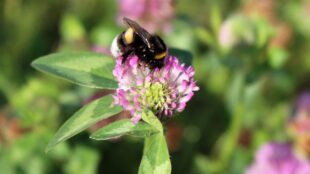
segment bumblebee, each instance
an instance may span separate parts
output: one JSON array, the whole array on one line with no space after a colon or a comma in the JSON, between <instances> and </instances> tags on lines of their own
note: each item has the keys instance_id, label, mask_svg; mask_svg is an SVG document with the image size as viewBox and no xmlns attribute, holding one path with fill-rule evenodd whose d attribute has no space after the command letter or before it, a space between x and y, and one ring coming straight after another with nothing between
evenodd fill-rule
<instances>
[{"instance_id":1,"label":"bumblebee","mask_svg":"<svg viewBox=\"0 0 310 174\"><path fill-rule=\"evenodd\" d=\"M123 18L123 20L128 27L128 29L124 31L114 39L111 48L112 55L116 57L122 56L124 63L129 55L134 55L138 56L140 62L142 62L146 65L152 69L160 68L164 65L164 61L167 55L167 48L164 42L159 36L155 34L151 34L139 25L139 24L132 20L127 18Z\"/></svg>"}]
</instances>

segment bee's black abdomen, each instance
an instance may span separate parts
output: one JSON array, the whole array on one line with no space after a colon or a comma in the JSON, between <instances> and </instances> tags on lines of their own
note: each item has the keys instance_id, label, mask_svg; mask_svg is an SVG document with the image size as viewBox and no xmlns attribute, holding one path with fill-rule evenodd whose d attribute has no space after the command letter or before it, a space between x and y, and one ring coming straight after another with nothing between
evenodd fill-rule
<instances>
[{"instance_id":1,"label":"bee's black abdomen","mask_svg":"<svg viewBox=\"0 0 310 174\"><path fill-rule=\"evenodd\" d=\"M163 67L164 63L164 59L160 60L157 60L153 57L155 57L155 55L154 51L151 50L146 48L147 47L141 46L136 49L135 53L139 58L139 60L146 64L152 69L159 68Z\"/></svg>"}]
</instances>

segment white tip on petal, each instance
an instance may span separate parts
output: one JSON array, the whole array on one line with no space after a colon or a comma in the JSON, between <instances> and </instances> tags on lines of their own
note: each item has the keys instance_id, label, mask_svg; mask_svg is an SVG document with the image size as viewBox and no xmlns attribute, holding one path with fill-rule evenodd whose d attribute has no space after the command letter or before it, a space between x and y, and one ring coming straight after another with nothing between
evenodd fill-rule
<instances>
[{"instance_id":1,"label":"white tip on petal","mask_svg":"<svg viewBox=\"0 0 310 174\"><path fill-rule=\"evenodd\" d=\"M195 93L191 92L189 93L185 96L180 99L180 102L184 102L185 103L189 101L192 97L194 94Z\"/></svg>"}]
</instances>

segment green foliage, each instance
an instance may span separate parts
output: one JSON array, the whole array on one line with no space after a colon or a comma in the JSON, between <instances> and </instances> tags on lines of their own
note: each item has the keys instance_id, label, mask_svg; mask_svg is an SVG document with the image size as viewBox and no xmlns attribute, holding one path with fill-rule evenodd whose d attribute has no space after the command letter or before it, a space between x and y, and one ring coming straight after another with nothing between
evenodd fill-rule
<instances>
[{"instance_id":1,"label":"green foliage","mask_svg":"<svg viewBox=\"0 0 310 174\"><path fill-rule=\"evenodd\" d=\"M80 53L74 52L76 53L57 53L46 56L39 58L32 62L33 67L39 70L50 74L70 81L77 84L89 87L97 88L110 89L114 89L117 87L117 83L115 82L113 77L112 70L114 66L114 60L107 56L101 54L88 52Z\"/></svg>"},{"instance_id":2,"label":"green foliage","mask_svg":"<svg viewBox=\"0 0 310 174\"><path fill-rule=\"evenodd\" d=\"M79 133L84 130L88 128L92 125L101 120L107 118L116 114L122 111L122 108L119 106L113 106L112 104L113 100L112 96L108 95L108 96L103 97L88 104L75 113L70 119L66 121L53 138L49 143L46 150L48 151L58 144Z\"/></svg>"},{"instance_id":3,"label":"green foliage","mask_svg":"<svg viewBox=\"0 0 310 174\"><path fill-rule=\"evenodd\" d=\"M71 161L70 157L72 152L69 148L68 144L64 143L59 146L52 152L47 155L44 151L46 144L49 140L51 138L52 132L48 130L40 130L38 129L32 133L28 133L14 142L11 146L0 152L0 162L1 172L6 174L27 173L51 173L50 170L52 167L54 172L56 171L61 172L61 168L67 162ZM58 162L63 160L64 164L57 165Z\"/></svg>"},{"instance_id":4,"label":"green foliage","mask_svg":"<svg viewBox=\"0 0 310 174\"><path fill-rule=\"evenodd\" d=\"M143 154L142 160L139 169L139 174L170 174L171 172L171 165L170 158L164 134L162 125L156 116L150 111L142 114L142 119L160 131L160 132L157 133L145 138Z\"/></svg>"},{"instance_id":5,"label":"green foliage","mask_svg":"<svg viewBox=\"0 0 310 174\"><path fill-rule=\"evenodd\" d=\"M96 173L98 163L98 159L100 158L99 154L93 149L89 147L81 146L76 146L71 153L68 164L65 167L65 172L69 174L69 173L88 174Z\"/></svg>"},{"instance_id":6,"label":"green foliage","mask_svg":"<svg viewBox=\"0 0 310 174\"><path fill-rule=\"evenodd\" d=\"M161 133L156 133L158 134L155 134L145 138L144 150L142 160L139 169L139 174L170 174L171 172L171 166L169 154L166 142L165 136Z\"/></svg>"},{"instance_id":7,"label":"green foliage","mask_svg":"<svg viewBox=\"0 0 310 174\"><path fill-rule=\"evenodd\" d=\"M262 5L259 1L187 0L175 1L175 16L170 22L170 32L156 31L169 47L169 53L179 58L180 62L194 66L196 79L200 89L188 104L184 112L164 125L152 113L145 111L142 119L136 126L128 119L113 120L112 116L122 111L120 107L112 106L112 98L110 94L118 87L112 73L116 61L111 56L91 52L93 47L100 47L108 51L113 39L126 28L117 22L118 0L90 0L86 3L81 0L68 1L56 0L38 1L5 0L0 2L4 14L0 16L0 56L0 173L10 174L21 173L66 173L71 174L90 173L139 173L241 174L253 159L255 151L262 144L273 140L290 141L286 133L288 118L292 113L293 102L300 91L310 89L309 75L310 63L309 55L310 43L310 26L307 0L293 1L273 1ZM73 85L61 80L38 73L28 65L32 62L33 67L41 71L77 84ZM104 97L93 96L99 89ZM78 133L82 133L68 142L64 141ZM88 140L90 134L92 139L107 140L102 142ZM43 152L50 140L47 150L54 149L48 153ZM130 135L120 139L109 139L124 135ZM98 99L86 105L93 97ZM142 137L144 141L144 151L142 152ZM101 120L107 125L100 127ZM91 132L99 126L97 132ZM169 143L170 156L167 149ZM220 40L223 35L224 43Z\"/></svg>"},{"instance_id":8,"label":"green foliage","mask_svg":"<svg viewBox=\"0 0 310 174\"><path fill-rule=\"evenodd\" d=\"M76 16L68 14L66 14L63 18L61 22L62 23L61 28L61 32L62 36L65 40L69 42L71 41L75 41L81 38L85 37L85 30L82 25L81 22Z\"/></svg>"},{"instance_id":9,"label":"green foliage","mask_svg":"<svg viewBox=\"0 0 310 174\"><path fill-rule=\"evenodd\" d=\"M163 132L163 129L162 124L154 114L150 111L146 111L142 113L142 119L146 122L151 125L158 130L158 131Z\"/></svg>"},{"instance_id":10,"label":"green foliage","mask_svg":"<svg viewBox=\"0 0 310 174\"><path fill-rule=\"evenodd\" d=\"M125 135L130 135L136 137L146 137L158 132L154 127L149 124L144 122L140 122L136 124L132 123L133 122L129 119L121 119L123 120L116 121L98 130L89 137L96 140L105 140L118 137Z\"/></svg>"}]
</instances>

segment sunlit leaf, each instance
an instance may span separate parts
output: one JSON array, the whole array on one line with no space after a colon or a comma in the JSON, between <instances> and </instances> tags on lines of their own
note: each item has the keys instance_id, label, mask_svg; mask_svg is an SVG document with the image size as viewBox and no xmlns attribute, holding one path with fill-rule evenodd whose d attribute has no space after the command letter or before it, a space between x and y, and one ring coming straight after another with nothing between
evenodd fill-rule
<instances>
[{"instance_id":1,"label":"sunlit leaf","mask_svg":"<svg viewBox=\"0 0 310 174\"><path fill-rule=\"evenodd\" d=\"M113 89L117 88L117 84L113 76L112 72L114 65L114 60L106 55L96 53L86 52L73 52L69 53L63 52L65 53L56 53L41 57L32 62L32 66L37 69L41 71L70 81L77 84L89 87L98 88Z\"/></svg>"},{"instance_id":2,"label":"sunlit leaf","mask_svg":"<svg viewBox=\"0 0 310 174\"><path fill-rule=\"evenodd\" d=\"M121 136L126 135L130 135L138 137L144 137L149 136L159 131L149 124L142 121L141 121L137 124L131 123L133 122L129 119L124 119L112 123L100 129L91 135L92 140L93 139L100 140L104 140Z\"/></svg>"},{"instance_id":3,"label":"sunlit leaf","mask_svg":"<svg viewBox=\"0 0 310 174\"><path fill-rule=\"evenodd\" d=\"M171 164L168 150L165 137L162 132L158 133L157 133L145 138L144 151L141 163L139 169L139 174L170 174L171 172Z\"/></svg>"},{"instance_id":4,"label":"sunlit leaf","mask_svg":"<svg viewBox=\"0 0 310 174\"><path fill-rule=\"evenodd\" d=\"M85 106L78 111L70 118L66 121L58 131L51 141L49 143L46 150L48 151L61 142L62 142L77 134L91 126L97 122L103 119L107 118L116 114L122 111L122 109L120 106L116 106L112 105L113 99L111 95L108 95L96 100Z\"/></svg>"},{"instance_id":5,"label":"sunlit leaf","mask_svg":"<svg viewBox=\"0 0 310 174\"><path fill-rule=\"evenodd\" d=\"M143 120L157 128L160 132L154 134L150 136L145 138L144 149L142 160L139 169L139 174L170 174L171 172L171 164L168 149L161 122L158 119L150 110L149 112L147 112L143 113L142 118Z\"/></svg>"}]
</instances>

